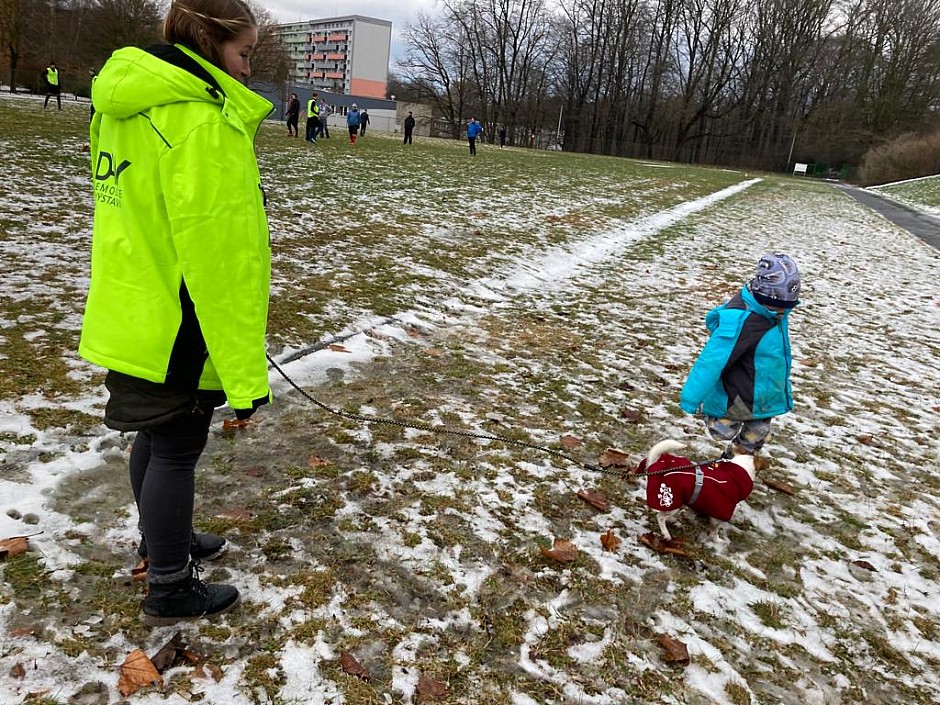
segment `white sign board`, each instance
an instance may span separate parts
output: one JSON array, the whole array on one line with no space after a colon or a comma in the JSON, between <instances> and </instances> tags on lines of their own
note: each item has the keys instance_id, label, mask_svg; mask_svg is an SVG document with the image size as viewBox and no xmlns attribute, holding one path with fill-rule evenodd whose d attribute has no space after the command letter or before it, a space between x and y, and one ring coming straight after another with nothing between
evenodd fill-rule
<instances>
[{"instance_id":1,"label":"white sign board","mask_svg":"<svg viewBox=\"0 0 940 705\"><path fill-rule=\"evenodd\" d=\"M808 166L806 163L795 163L794 168L793 175L800 174L806 175Z\"/></svg>"}]
</instances>

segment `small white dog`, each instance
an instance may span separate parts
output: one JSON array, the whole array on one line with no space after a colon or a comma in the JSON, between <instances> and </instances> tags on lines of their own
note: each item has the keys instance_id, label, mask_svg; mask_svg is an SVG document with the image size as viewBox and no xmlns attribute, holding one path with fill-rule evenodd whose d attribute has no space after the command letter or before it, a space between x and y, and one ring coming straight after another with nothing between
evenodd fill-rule
<instances>
[{"instance_id":1,"label":"small white dog","mask_svg":"<svg viewBox=\"0 0 940 705\"><path fill-rule=\"evenodd\" d=\"M647 475L647 505L658 512L657 517L661 532L667 541L672 538L665 522L685 505L718 521L729 522L738 503L747 499L753 488L754 472L754 457L746 454L735 454L732 459L712 461L700 464L670 453L686 447L683 443L673 440L663 440L653 446L645 459L640 462L635 472Z\"/></svg>"}]
</instances>

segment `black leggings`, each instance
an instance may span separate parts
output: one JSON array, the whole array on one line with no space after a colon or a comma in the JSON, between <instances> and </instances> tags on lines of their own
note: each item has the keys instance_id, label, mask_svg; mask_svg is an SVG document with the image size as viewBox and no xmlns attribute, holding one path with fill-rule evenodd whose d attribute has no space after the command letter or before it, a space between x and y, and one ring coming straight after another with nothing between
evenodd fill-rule
<instances>
[{"instance_id":1,"label":"black leggings","mask_svg":"<svg viewBox=\"0 0 940 705\"><path fill-rule=\"evenodd\" d=\"M201 413L188 414L147 430L138 431L130 456L130 479L140 519L140 527L146 538L149 562L149 580L155 583L175 582L188 576L195 487L195 466L206 445L212 414L210 409Z\"/></svg>"}]
</instances>

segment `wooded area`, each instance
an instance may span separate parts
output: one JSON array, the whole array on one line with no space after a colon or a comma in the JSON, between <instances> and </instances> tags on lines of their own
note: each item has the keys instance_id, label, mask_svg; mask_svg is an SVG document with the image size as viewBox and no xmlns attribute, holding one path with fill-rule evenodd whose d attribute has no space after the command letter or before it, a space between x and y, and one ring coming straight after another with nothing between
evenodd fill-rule
<instances>
[{"instance_id":1,"label":"wooded area","mask_svg":"<svg viewBox=\"0 0 940 705\"><path fill-rule=\"evenodd\" d=\"M168 3L154 0L0 0L0 68L7 85L35 91L41 90L40 73L52 60L57 63L64 92L88 95L91 73L98 70L114 50L126 46L145 46L160 41L161 24ZM259 43L252 58L252 74L260 80L283 81L287 74L287 55L272 33L273 24L269 13L255 3L251 3L259 23Z\"/></svg>"},{"instance_id":2,"label":"wooded area","mask_svg":"<svg viewBox=\"0 0 940 705\"><path fill-rule=\"evenodd\" d=\"M434 103L457 134L465 117L474 113L494 135L496 125L505 125L514 144L556 138L568 150L786 171L795 160L838 167L859 164L866 152L902 135L937 129L940 104L940 0L558 0L441 0L441 10L433 16L422 15L406 29L407 54L399 63L398 93Z\"/></svg>"},{"instance_id":3,"label":"wooded area","mask_svg":"<svg viewBox=\"0 0 940 705\"><path fill-rule=\"evenodd\" d=\"M566 150L784 171L796 161L812 163L820 174L865 164L866 181L879 181L872 154L884 161L892 156L894 142L905 145L894 160L891 173L909 176L940 172L940 151L917 147L940 143L929 135L940 129L940 0L441 0L434 15L419 14L404 30L406 49L388 89L401 100L433 104L444 131L458 138L471 114L480 119L490 140L503 125L512 145L562 147ZM91 75L115 48L156 42L165 4L151 0L0 0L0 67L9 84L39 91L39 73L52 59L58 63L65 91L86 94ZM252 61L254 78L280 83L286 78L287 55L272 33L270 13L257 7L262 39Z\"/></svg>"}]
</instances>

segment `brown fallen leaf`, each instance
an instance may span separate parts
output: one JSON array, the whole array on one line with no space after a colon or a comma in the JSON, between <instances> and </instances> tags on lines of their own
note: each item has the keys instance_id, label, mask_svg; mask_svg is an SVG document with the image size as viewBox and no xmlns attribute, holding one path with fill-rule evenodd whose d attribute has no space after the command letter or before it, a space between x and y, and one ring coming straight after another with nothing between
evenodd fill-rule
<instances>
[{"instance_id":1,"label":"brown fallen leaf","mask_svg":"<svg viewBox=\"0 0 940 705\"><path fill-rule=\"evenodd\" d=\"M28 538L24 536L17 536L0 540L0 559L17 556L28 551Z\"/></svg>"},{"instance_id":2,"label":"brown fallen leaf","mask_svg":"<svg viewBox=\"0 0 940 705\"><path fill-rule=\"evenodd\" d=\"M248 426L250 422L250 419L223 419L223 430L236 429L242 429Z\"/></svg>"},{"instance_id":3,"label":"brown fallen leaf","mask_svg":"<svg viewBox=\"0 0 940 705\"><path fill-rule=\"evenodd\" d=\"M117 688L123 697L127 697L135 692L140 688L155 685L162 686L162 678L147 655L140 649L136 649L128 656L120 668L120 675Z\"/></svg>"},{"instance_id":4,"label":"brown fallen leaf","mask_svg":"<svg viewBox=\"0 0 940 705\"><path fill-rule=\"evenodd\" d=\"M561 446L566 449L571 449L579 447L583 443L581 439L569 434L561 436L560 441Z\"/></svg>"},{"instance_id":5,"label":"brown fallen leaf","mask_svg":"<svg viewBox=\"0 0 940 705\"><path fill-rule=\"evenodd\" d=\"M262 466L251 466L245 469L245 474L250 477L258 478L266 476L266 469Z\"/></svg>"},{"instance_id":6,"label":"brown fallen leaf","mask_svg":"<svg viewBox=\"0 0 940 705\"><path fill-rule=\"evenodd\" d=\"M664 538L652 533L647 533L639 536L638 540L658 553L674 555L685 557L690 557L683 547L680 539L667 540Z\"/></svg>"},{"instance_id":7,"label":"brown fallen leaf","mask_svg":"<svg viewBox=\"0 0 940 705\"><path fill-rule=\"evenodd\" d=\"M315 455L311 455L308 459L308 466L311 468L315 468L328 466L332 464L329 460L327 460Z\"/></svg>"},{"instance_id":8,"label":"brown fallen leaf","mask_svg":"<svg viewBox=\"0 0 940 705\"><path fill-rule=\"evenodd\" d=\"M612 529L608 529L605 533L600 536L600 541L603 548L608 551L612 552L616 551L622 541L614 534Z\"/></svg>"},{"instance_id":9,"label":"brown fallen leaf","mask_svg":"<svg viewBox=\"0 0 940 705\"><path fill-rule=\"evenodd\" d=\"M211 678L217 683L221 681L223 674L221 669L218 665L210 663L196 665L193 669L192 674L193 677L199 679L204 679Z\"/></svg>"},{"instance_id":10,"label":"brown fallen leaf","mask_svg":"<svg viewBox=\"0 0 940 705\"><path fill-rule=\"evenodd\" d=\"M363 680L370 680L369 674L366 670L350 652L342 650L340 660L341 666L344 672L350 675L355 676Z\"/></svg>"},{"instance_id":11,"label":"brown fallen leaf","mask_svg":"<svg viewBox=\"0 0 940 705\"><path fill-rule=\"evenodd\" d=\"M25 668L22 663L16 662L10 669L9 673L10 677L19 680L25 679L26 672Z\"/></svg>"},{"instance_id":12,"label":"brown fallen leaf","mask_svg":"<svg viewBox=\"0 0 940 705\"><path fill-rule=\"evenodd\" d=\"M876 568L869 562L864 560L855 560L851 562L854 565L869 571L878 572Z\"/></svg>"},{"instance_id":13,"label":"brown fallen leaf","mask_svg":"<svg viewBox=\"0 0 940 705\"><path fill-rule=\"evenodd\" d=\"M203 655L188 649L181 650L180 656L183 661L191 665L201 665L204 659Z\"/></svg>"},{"instance_id":14,"label":"brown fallen leaf","mask_svg":"<svg viewBox=\"0 0 940 705\"><path fill-rule=\"evenodd\" d=\"M351 351L343 346L339 344L329 344L328 347L329 351L340 352L351 353Z\"/></svg>"},{"instance_id":15,"label":"brown fallen leaf","mask_svg":"<svg viewBox=\"0 0 940 705\"><path fill-rule=\"evenodd\" d=\"M857 436L857 440L864 445L873 445L875 439L873 435L869 434L862 434Z\"/></svg>"},{"instance_id":16,"label":"brown fallen leaf","mask_svg":"<svg viewBox=\"0 0 940 705\"><path fill-rule=\"evenodd\" d=\"M424 348L423 351L426 354L432 356L440 356L444 353L439 349L433 348Z\"/></svg>"},{"instance_id":17,"label":"brown fallen leaf","mask_svg":"<svg viewBox=\"0 0 940 705\"><path fill-rule=\"evenodd\" d=\"M434 680L420 673L416 690L421 697L434 699L443 697L447 692L447 688L445 684L439 681Z\"/></svg>"},{"instance_id":18,"label":"brown fallen leaf","mask_svg":"<svg viewBox=\"0 0 940 705\"><path fill-rule=\"evenodd\" d=\"M228 509L218 512L218 516L234 519L240 519L249 520L254 517L254 513L248 509L238 508Z\"/></svg>"},{"instance_id":19,"label":"brown fallen leaf","mask_svg":"<svg viewBox=\"0 0 940 705\"><path fill-rule=\"evenodd\" d=\"M139 560L136 566L131 571L132 581L147 582L147 575L149 567L149 560L145 558Z\"/></svg>"},{"instance_id":20,"label":"brown fallen leaf","mask_svg":"<svg viewBox=\"0 0 940 705\"><path fill-rule=\"evenodd\" d=\"M26 627L21 628L15 628L10 631L10 636L15 638L16 637L34 636L35 632L32 628Z\"/></svg>"},{"instance_id":21,"label":"brown fallen leaf","mask_svg":"<svg viewBox=\"0 0 940 705\"><path fill-rule=\"evenodd\" d=\"M787 483L769 478L764 478L763 480L764 484L771 488L784 493L790 496L794 496L796 491Z\"/></svg>"},{"instance_id":22,"label":"brown fallen leaf","mask_svg":"<svg viewBox=\"0 0 940 705\"><path fill-rule=\"evenodd\" d=\"M547 557L560 562L571 562L576 560L578 556L578 552L576 546L571 542L565 539L555 538L551 549L541 548L541 553Z\"/></svg>"},{"instance_id":23,"label":"brown fallen leaf","mask_svg":"<svg viewBox=\"0 0 940 705\"><path fill-rule=\"evenodd\" d=\"M604 494L595 490L578 490L577 496L600 511L605 512L609 511L609 502Z\"/></svg>"},{"instance_id":24,"label":"brown fallen leaf","mask_svg":"<svg viewBox=\"0 0 940 705\"><path fill-rule=\"evenodd\" d=\"M665 662L685 666L689 664L690 659L686 645L682 642L675 639L667 635L658 635L657 642L661 648L665 650L664 659Z\"/></svg>"},{"instance_id":25,"label":"brown fallen leaf","mask_svg":"<svg viewBox=\"0 0 940 705\"><path fill-rule=\"evenodd\" d=\"M598 463L602 468L613 467L626 467L630 466L629 457L627 453L621 450L613 448L606 448L599 457Z\"/></svg>"},{"instance_id":26,"label":"brown fallen leaf","mask_svg":"<svg viewBox=\"0 0 940 705\"><path fill-rule=\"evenodd\" d=\"M155 655L151 659L152 664L158 673L162 674L176 663L187 646L183 639L181 632L177 632L167 643L163 645Z\"/></svg>"},{"instance_id":27,"label":"brown fallen leaf","mask_svg":"<svg viewBox=\"0 0 940 705\"><path fill-rule=\"evenodd\" d=\"M625 407L620 409L620 417L624 419L630 423L637 423L641 420L643 415L641 411L633 410Z\"/></svg>"}]
</instances>

